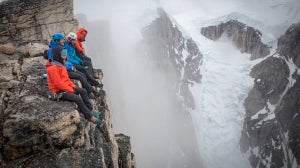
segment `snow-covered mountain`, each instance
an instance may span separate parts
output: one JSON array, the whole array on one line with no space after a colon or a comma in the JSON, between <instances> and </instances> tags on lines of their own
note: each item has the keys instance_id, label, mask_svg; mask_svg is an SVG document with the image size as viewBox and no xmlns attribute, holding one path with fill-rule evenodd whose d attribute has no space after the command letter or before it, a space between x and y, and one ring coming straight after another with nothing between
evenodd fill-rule
<instances>
[{"instance_id":1,"label":"snow-covered mountain","mask_svg":"<svg viewBox=\"0 0 300 168\"><path fill-rule=\"evenodd\" d=\"M142 33L143 35L144 49L149 52L147 54L157 61L158 67L164 70L174 73L175 80L177 84L173 86L177 90L177 94L185 107L193 109L195 108L195 101L190 92L188 87L196 83L200 83L201 78L200 71L200 67L202 63L202 55L198 48L197 44L193 40L191 37L185 37L179 29L176 23L172 22L169 16L162 9L158 9L159 18L155 19L151 24L144 28Z\"/></svg>"},{"instance_id":2,"label":"snow-covered mountain","mask_svg":"<svg viewBox=\"0 0 300 168\"><path fill-rule=\"evenodd\" d=\"M297 151L299 151L299 129L298 125L299 121L298 113L300 107L298 102L299 94L297 90L299 89L299 44L300 24L298 23L290 27L283 36L280 37L278 44L277 53L271 56L254 66L250 74L256 81L245 102L246 114L241 142L241 151L250 153L250 160L252 167L297 167L299 164L299 155Z\"/></svg>"},{"instance_id":3,"label":"snow-covered mountain","mask_svg":"<svg viewBox=\"0 0 300 168\"><path fill-rule=\"evenodd\" d=\"M202 165L198 149L194 128L191 117L189 113L189 109L195 109L195 100L189 88L191 86L198 83L199 85L201 78L200 71L200 67L202 63L202 55L198 47L191 37L186 36L181 32L176 24L171 19L163 9L157 9L158 17L154 20L142 30L143 38L139 46L141 52L143 56L149 59L159 71L161 71L169 81L168 89L170 93L176 99L172 100L178 109L171 115L180 116L173 122L181 124L170 124L172 133L174 128L176 132L172 141L171 139L172 146L171 147L173 152L169 162L167 167L196 167ZM177 162L175 158L179 159Z\"/></svg>"}]
</instances>

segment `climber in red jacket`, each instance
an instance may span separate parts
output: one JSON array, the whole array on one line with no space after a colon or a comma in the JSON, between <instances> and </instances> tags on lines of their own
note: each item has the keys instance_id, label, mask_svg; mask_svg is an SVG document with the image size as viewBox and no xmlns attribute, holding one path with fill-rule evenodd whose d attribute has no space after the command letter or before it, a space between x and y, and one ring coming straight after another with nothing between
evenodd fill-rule
<instances>
[{"instance_id":1,"label":"climber in red jacket","mask_svg":"<svg viewBox=\"0 0 300 168\"><path fill-rule=\"evenodd\" d=\"M71 101L76 103L78 107L80 112L83 113L86 119L93 122L95 124L101 123L99 119L94 116L100 116L100 112L92 111L93 107L89 100L88 95L86 90L75 86L75 84L71 81L69 77L66 69L64 65L64 61L66 60L66 56L67 52L62 46L57 46L52 49L53 57L53 59L46 62L47 80L49 89L52 93L61 94L61 98L59 99L64 100Z\"/></svg>"},{"instance_id":2,"label":"climber in red jacket","mask_svg":"<svg viewBox=\"0 0 300 168\"><path fill-rule=\"evenodd\" d=\"M82 45L82 42L86 41L85 40L85 38L88 32L87 31L85 28L79 28L76 32L77 38L75 46L76 44L76 48L77 50L85 55L85 50Z\"/></svg>"},{"instance_id":3,"label":"climber in red jacket","mask_svg":"<svg viewBox=\"0 0 300 168\"><path fill-rule=\"evenodd\" d=\"M85 50L82 44L82 42L84 42L88 32L87 31L85 28L79 28L76 32L77 37L75 45L75 51L77 56L83 60L82 63L82 65L86 67L86 69L94 78L98 78L98 76L94 74L94 70L91 59L87 56L86 55Z\"/></svg>"}]
</instances>

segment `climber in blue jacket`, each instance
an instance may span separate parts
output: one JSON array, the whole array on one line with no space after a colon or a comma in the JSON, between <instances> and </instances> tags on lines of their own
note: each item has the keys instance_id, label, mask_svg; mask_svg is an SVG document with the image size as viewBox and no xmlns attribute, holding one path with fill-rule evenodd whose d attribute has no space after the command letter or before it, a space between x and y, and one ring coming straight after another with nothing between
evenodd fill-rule
<instances>
[{"instance_id":1,"label":"climber in blue jacket","mask_svg":"<svg viewBox=\"0 0 300 168\"><path fill-rule=\"evenodd\" d=\"M52 48L54 48L56 46L64 46L65 40L66 40L64 35L62 33L56 32L58 33L54 33L52 36L52 38L49 45L49 50L47 50L47 54L46 54L49 60L50 58L52 61L53 57Z\"/></svg>"},{"instance_id":2,"label":"climber in blue jacket","mask_svg":"<svg viewBox=\"0 0 300 168\"><path fill-rule=\"evenodd\" d=\"M67 37L69 39L68 41L64 43L64 47L66 48L68 53L67 58L70 63L77 65L82 65L82 59L80 58L76 55L74 46L73 46L71 41L74 39L76 40L76 34L71 32L70 32Z\"/></svg>"}]
</instances>

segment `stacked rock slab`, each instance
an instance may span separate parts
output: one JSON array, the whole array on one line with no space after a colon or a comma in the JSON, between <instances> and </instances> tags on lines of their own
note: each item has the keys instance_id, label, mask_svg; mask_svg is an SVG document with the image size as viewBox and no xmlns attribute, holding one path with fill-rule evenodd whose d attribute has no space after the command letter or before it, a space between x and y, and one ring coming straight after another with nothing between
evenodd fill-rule
<instances>
[{"instance_id":1,"label":"stacked rock slab","mask_svg":"<svg viewBox=\"0 0 300 168\"><path fill-rule=\"evenodd\" d=\"M13 1L5 1L0 3L0 71L1 73L0 82L0 161L2 167L101 167L107 168L114 167L126 167L130 168L135 167L134 160L134 156L131 152L130 138L126 136L119 136L116 138L112 129L111 114L106 102L106 98L91 100L95 110L103 111L100 117L103 123L101 127L85 120L82 114L79 113L74 103L63 101L53 101L47 98L48 92L47 81L41 77L45 72L45 61L42 56L45 49L47 49L47 41L51 38L51 34L55 32L63 32L64 34L77 29L77 22L73 16L73 0L56 0L52 1L40 0L15 0ZM98 81L102 82L103 74ZM119 146L118 142L123 142ZM129 155L133 157L126 157Z\"/></svg>"}]
</instances>

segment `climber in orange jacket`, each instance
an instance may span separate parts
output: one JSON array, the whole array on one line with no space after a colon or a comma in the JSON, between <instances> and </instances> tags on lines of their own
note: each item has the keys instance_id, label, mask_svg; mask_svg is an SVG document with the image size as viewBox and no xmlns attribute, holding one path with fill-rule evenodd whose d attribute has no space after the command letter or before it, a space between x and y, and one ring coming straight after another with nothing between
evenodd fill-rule
<instances>
[{"instance_id":1,"label":"climber in orange jacket","mask_svg":"<svg viewBox=\"0 0 300 168\"><path fill-rule=\"evenodd\" d=\"M53 59L46 62L46 66L47 78L49 90L53 93L60 94L61 96L60 100L65 100L69 101L74 102L76 103L78 107L80 112L83 113L86 119L93 122L95 124L101 123L99 119L94 116L96 116L100 115L100 112L94 111L93 113L92 109L93 109L92 105L89 100L88 95L86 90L75 86L75 84L71 81L69 77L66 69L64 65L64 61L66 60L67 50L65 49L61 46L55 46L52 50L53 55Z\"/></svg>"}]
</instances>

